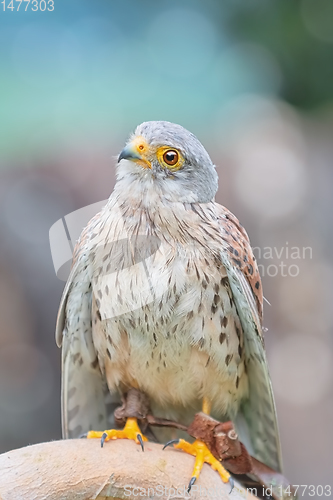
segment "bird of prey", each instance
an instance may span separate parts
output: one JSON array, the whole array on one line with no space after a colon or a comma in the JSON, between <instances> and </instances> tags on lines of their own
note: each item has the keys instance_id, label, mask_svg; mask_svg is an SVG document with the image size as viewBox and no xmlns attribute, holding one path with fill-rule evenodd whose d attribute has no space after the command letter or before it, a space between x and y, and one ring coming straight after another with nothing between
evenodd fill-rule
<instances>
[{"instance_id":1,"label":"bird of prey","mask_svg":"<svg viewBox=\"0 0 333 500\"><path fill-rule=\"evenodd\" d=\"M117 179L114 189L105 206L88 224L81 234L74 251L72 269L61 300L57 323L57 344L62 346L62 420L64 437L76 437L87 431L89 437L103 437L103 441L116 438L145 439L135 418L129 418L123 430L114 429L113 411L120 401L120 397L132 388L140 389L148 398L154 415L189 424L196 412L202 410L220 420L233 420L240 438L253 456L277 471L281 471L281 456L275 406L263 343L262 315L263 297L261 280L247 234L234 215L213 200L219 184L216 169L204 147L194 135L179 125L163 121L151 121L139 125L118 157ZM230 476L200 440L190 444L181 439L176 446L196 456L192 482L198 477L204 461L216 468L226 483Z\"/></svg>"}]
</instances>

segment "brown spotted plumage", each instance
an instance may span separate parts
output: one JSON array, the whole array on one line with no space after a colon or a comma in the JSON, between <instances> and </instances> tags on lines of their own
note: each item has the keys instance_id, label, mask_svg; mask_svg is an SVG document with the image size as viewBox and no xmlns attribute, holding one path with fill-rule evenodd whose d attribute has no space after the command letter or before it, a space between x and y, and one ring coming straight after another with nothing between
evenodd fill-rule
<instances>
[{"instance_id":1,"label":"brown spotted plumage","mask_svg":"<svg viewBox=\"0 0 333 500\"><path fill-rule=\"evenodd\" d=\"M276 416L262 337L262 315L263 297L260 277L247 234L234 215L213 200L218 185L215 168L203 147L195 137L180 126L164 122L149 122L140 125L119 158L116 186L103 210L91 220L83 232L74 252L73 267L62 298L57 325L57 342L63 345L63 376L62 397L63 433L65 437L74 437L91 429L103 430L113 425L112 416L122 394L134 386L148 395L154 415L189 423L205 398L210 402L213 415L219 419L233 419L244 442L256 457L276 469L281 469L281 463ZM177 163L169 163L177 152Z\"/></svg>"}]
</instances>

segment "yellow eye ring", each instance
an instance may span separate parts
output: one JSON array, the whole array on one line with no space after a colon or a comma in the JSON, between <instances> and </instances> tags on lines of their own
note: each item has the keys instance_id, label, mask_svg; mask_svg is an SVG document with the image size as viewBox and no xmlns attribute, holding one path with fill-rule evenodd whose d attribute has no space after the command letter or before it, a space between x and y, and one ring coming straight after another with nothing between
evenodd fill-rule
<instances>
[{"instance_id":1,"label":"yellow eye ring","mask_svg":"<svg viewBox=\"0 0 333 500\"><path fill-rule=\"evenodd\" d=\"M168 168L169 170L176 171L180 169L184 163L184 158L178 150L167 147L160 147L157 152L157 157L160 163L163 168Z\"/></svg>"}]
</instances>

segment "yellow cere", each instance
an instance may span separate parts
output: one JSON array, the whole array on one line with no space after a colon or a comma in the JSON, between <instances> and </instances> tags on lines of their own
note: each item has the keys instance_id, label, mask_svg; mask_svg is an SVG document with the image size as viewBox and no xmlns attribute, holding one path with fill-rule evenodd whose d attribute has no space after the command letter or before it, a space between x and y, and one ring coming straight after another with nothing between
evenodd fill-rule
<instances>
[{"instance_id":1,"label":"yellow cere","mask_svg":"<svg viewBox=\"0 0 333 500\"><path fill-rule=\"evenodd\" d=\"M144 168L151 168L151 163L147 157L148 156L150 156L151 152L151 148L146 141L142 136L138 136L133 139L130 144L132 150L140 156L140 158L134 158L133 160L137 163L138 163Z\"/></svg>"},{"instance_id":2,"label":"yellow cere","mask_svg":"<svg viewBox=\"0 0 333 500\"><path fill-rule=\"evenodd\" d=\"M144 157L150 152L150 147L146 141L142 136L137 136L139 137L135 137L131 143L132 147L136 149L139 154Z\"/></svg>"}]
</instances>

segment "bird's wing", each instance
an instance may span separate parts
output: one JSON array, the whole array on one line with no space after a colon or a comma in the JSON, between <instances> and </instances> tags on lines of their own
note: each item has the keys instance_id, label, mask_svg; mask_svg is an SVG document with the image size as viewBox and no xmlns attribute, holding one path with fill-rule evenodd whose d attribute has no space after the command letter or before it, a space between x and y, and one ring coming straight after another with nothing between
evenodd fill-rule
<instances>
[{"instance_id":1,"label":"bird's wing","mask_svg":"<svg viewBox=\"0 0 333 500\"><path fill-rule=\"evenodd\" d=\"M62 387L61 391L62 411L62 432L64 438L75 438L90 430L104 430L112 427L113 410L120 402L119 395L111 396L108 391L105 379L101 372L92 336L91 316L92 300L91 282L86 270L89 257L84 250L86 241L92 228L96 222L97 215L91 220L81 236L74 250L72 268L62 296L57 319L56 332L56 340L59 348L62 344Z\"/></svg>"},{"instance_id":2,"label":"bird's wing","mask_svg":"<svg viewBox=\"0 0 333 500\"><path fill-rule=\"evenodd\" d=\"M236 423L241 438L252 451L256 458L276 470L281 471L282 465L279 434L278 430L276 410L264 347L262 332L262 309L263 303L262 286L257 264L251 248L247 234L234 215L223 207L217 206L224 245L221 254L222 261L225 266L244 335L245 357L249 383L249 397L242 403Z\"/></svg>"}]
</instances>

